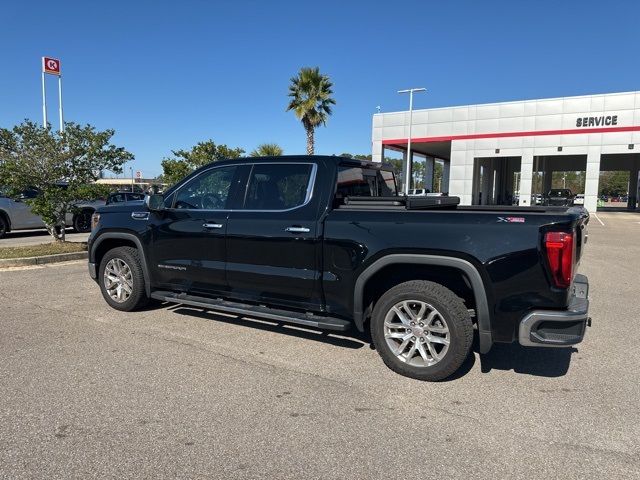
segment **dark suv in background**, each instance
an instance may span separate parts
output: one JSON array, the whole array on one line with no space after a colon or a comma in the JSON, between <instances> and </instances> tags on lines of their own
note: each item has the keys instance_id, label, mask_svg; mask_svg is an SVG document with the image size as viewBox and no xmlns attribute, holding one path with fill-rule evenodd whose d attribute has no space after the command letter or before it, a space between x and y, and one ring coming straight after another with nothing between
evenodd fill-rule
<instances>
[{"instance_id":1,"label":"dark suv in background","mask_svg":"<svg viewBox=\"0 0 640 480\"><path fill-rule=\"evenodd\" d=\"M546 205L551 206L573 206L575 197L572 193L570 189L563 188L561 189L552 189L548 192L546 200Z\"/></svg>"}]
</instances>

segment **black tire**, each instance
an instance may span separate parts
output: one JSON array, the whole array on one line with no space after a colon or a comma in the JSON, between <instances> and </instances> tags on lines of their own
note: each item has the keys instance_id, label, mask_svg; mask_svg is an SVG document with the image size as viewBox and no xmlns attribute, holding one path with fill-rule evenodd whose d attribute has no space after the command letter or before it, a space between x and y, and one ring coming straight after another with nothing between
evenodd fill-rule
<instances>
[{"instance_id":1,"label":"black tire","mask_svg":"<svg viewBox=\"0 0 640 480\"><path fill-rule=\"evenodd\" d=\"M134 311L140 309L148 304L149 300L146 294L145 283L141 261L137 249L132 247L117 247L107 252L102 259L100 263L98 275L98 280L102 294L107 303L113 308L122 311ZM115 259L124 262L130 270L132 283L131 292L126 300L121 301L117 301L111 296L107 290L105 275L105 270L110 261Z\"/></svg>"},{"instance_id":2,"label":"black tire","mask_svg":"<svg viewBox=\"0 0 640 480\"><path fill-rule=\"evenodd\" d=\"M0 214L0 239L6 236L6 234L9 230L9 226L3 214Z\"/></svg>"},{"instance_id":3,"label":"black tire","mask_svg":"<svg viewBox=\"0 0 640 480\"><path fill-rule=\"evenodd\" d=\"M91 231L91 220L94 210L86 209L73 216L73 228L75 232L80 233L87 233Z\"/></svg>"},{"instance_id":4,"label":"black tire","mask_svg":"<svg viewBox=\"0 0 640 480\"><path fill-rule=\"evenodd\" d=\"M372 340L376 349L387 366L395 372L410 378L426 381L438 381L443 380L450 376L460 368L471 351L473 339L473 325L468 311L463 301L447 288L434 282L416 280L403 283L395 286L382 295L375 305L370 324ZM392 308L400 302L411 301L424 302L434 307L439 313L448 328L449 341L448 348L443 357L433 365L413 366L399 359L388 344L385 338L385 318Z\"/></svg>"}]
</instances>

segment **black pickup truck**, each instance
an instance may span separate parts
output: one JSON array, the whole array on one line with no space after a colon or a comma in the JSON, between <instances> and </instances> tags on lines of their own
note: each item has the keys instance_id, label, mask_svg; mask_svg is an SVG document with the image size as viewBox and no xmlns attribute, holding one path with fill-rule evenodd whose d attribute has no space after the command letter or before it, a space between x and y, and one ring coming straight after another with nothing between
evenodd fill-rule
<instances>
[{"instance_id":1,"label":"black pickup truck","mask_svg":"<svg viewBox=\"0 0 640 480\"><path fill-rule=\"evenodd\" d=\"M179 303L233 314L342 332L370 328L373 344L388 367L400 374L423 380L442 380L455 372L470 353L476 329L480 354L488 352L494 342L517 342L526 346L569 346L582 341L588 322L588 278L575 273L586 241L587 211L577 207L462 207L456 197L406 197L398 194L394 172L391 166L336 157L294 156L220 161L199 169L163 194L147 196L145 201L102 207L95 213L89 244L89 270L110 306L127 312L140 308L150 300Z\"/></svg>"}]
</instances>

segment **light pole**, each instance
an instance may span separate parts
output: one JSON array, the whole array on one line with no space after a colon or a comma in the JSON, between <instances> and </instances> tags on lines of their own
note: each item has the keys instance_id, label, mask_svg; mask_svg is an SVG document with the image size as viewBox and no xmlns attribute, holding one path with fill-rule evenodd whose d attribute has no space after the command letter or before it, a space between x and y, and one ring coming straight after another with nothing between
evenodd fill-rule
<instances>
[{"instance_id":1,"label":"light pole","mask_svg":"<svg viewBox=\"0 0 640 480\"><path fill-rule=\"evenodd\" d=\"M405 167L405 191L404 193L408 195L411 183L412 169L411 145L412 125L413 94L413 92L422 92L427 90L424 88L412 88L398 91L398 93L409 93L410 100L409 101L409 129L407 149L407 159Z\"/></svg>"}]
</instances>

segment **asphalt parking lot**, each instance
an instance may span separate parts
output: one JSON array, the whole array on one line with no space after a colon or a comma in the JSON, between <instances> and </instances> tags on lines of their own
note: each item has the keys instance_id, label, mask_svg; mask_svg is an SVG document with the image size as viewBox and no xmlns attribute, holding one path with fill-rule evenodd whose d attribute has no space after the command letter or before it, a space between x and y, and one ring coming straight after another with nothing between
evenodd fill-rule
<instances>
[{"instance_id":1,"label":"asphalt parking lot","mask_svg":"<svg viewBox=\"0 0 640 480\"><path fill-rule=\"evenodd\" d=\"M365 336L339 336L208 313L195 309L172 306L127 315L108 308L81 262L0 271L0 478L446 478L570 478L627 479L640 477L640 310L637 303L640 266L640 214L606 213L591 217L589 245L579 271L590 277L592 325L584 342L573 349L526 349L516 346L497 346L481 359L476 352L459 376L444 383L422 383L396 375L385 367Z\"/></svg>"}]
</instances>

